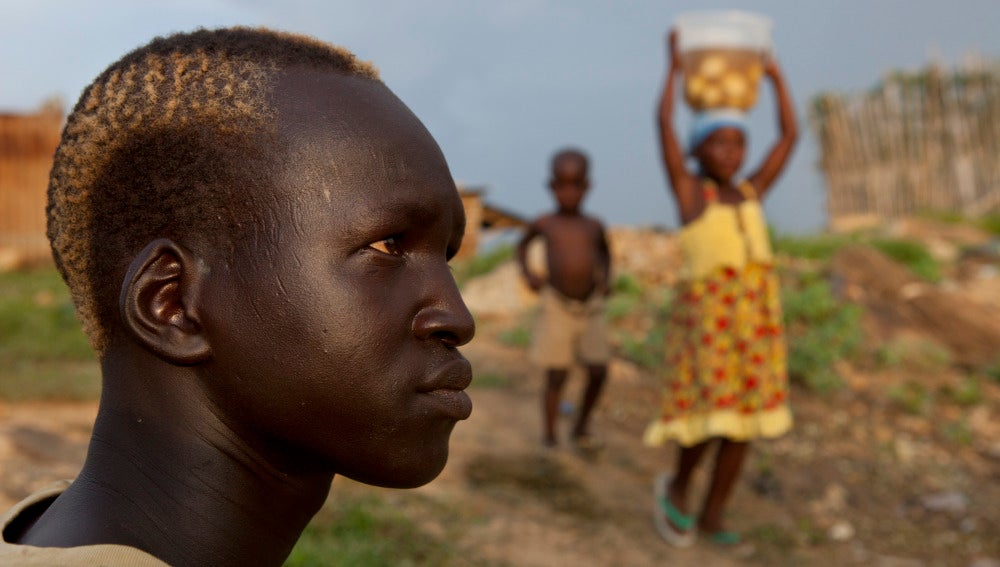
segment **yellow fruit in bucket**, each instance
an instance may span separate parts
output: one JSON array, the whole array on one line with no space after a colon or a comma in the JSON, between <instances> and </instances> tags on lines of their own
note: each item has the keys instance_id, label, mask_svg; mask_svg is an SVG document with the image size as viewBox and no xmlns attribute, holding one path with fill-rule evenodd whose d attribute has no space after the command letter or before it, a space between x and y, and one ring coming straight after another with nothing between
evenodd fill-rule
<instances>
[{"instance_id":1,"label":"yellow fruit in bucket","mask_svg":"<svg viewBox=\"0 0 1000 567\"><path fill-rule=\"evenodd\" d=\"M722 89L715 85L711 85L704 88L701 98L701 108L711 108L718 107L724 99L724 94Z\"/></svg>"},{"instance_id":2,"label":"yellow fruit in bucket","mask_svg":"<svg viewBox=\"0 0 1000 567\"><path fill-rule=\"evenodd\" d=\"M697 111L723 107L749 110L756 102L759 82L764 74L763 58L771 49L770 20L757 14L732 10L695 12L679 15L676 20L677 40L676 48L680 56L685 78L684 94L689 104Z\"/></svg>"},{"instance_id":3,"label":"yellow fruit in bucket","mask_svg":"<svg viewBox=\"0 0 1000 567\"><path fill-rule=\"evenodd\" d=\"M726 96L730 101L739 100L745 98L746 94L749 90L748 80L742 75L735 72L729 72L722 78L722 87Z\"/></svg>"},{"instance_id":4,"label":"yellow fruit in bucket","mask_svg":"<svg viewBox=\"0 0 1000 567\"><path fill-rule=\"evenodd\" d=\"M685 97L688 103L695 107L700 106L700 101L706 87L706 82L701 76L692 76L686 81L685 88Z\"/></svg>"},{"instance_id":5,"label":"yellow fruit in bucket","mask_svg":"<svg viewBox=\"0 0 1000 567\"><path fill-rule=\"evenodd\" d=\"M709 55L703 59L697 67L696 74L708 79L718 77L725 73L727 65L725 57L717 55Z\"/></svg>"}]
</instances>

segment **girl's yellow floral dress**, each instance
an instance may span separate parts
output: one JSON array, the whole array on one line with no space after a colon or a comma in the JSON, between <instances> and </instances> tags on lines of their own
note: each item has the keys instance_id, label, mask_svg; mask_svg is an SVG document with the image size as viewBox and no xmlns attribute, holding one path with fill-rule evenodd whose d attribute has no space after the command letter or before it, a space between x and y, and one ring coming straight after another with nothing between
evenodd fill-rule
<instances>
[{"instance_id":1,"label":"girl's yellow floral dress","mask_svg":"<svg viewBox=\"0 0 1000 567\"><path fill-rule=\"evenodd\" d=\"M703 214L679 231L686 272L682 277L667 330L665 381L660 416L647 427L643 440L649 445L660 445L672 440L689 447L716 436L739 441L780 436L791 428L792 418L788 405L786 359L778 280L774 272L769 239L763 213L752 186L745 181L739 188L746 199L737 205L719 204L715 185L707 181L704 186L707 205Z\"/></svg>"}]
</instances>

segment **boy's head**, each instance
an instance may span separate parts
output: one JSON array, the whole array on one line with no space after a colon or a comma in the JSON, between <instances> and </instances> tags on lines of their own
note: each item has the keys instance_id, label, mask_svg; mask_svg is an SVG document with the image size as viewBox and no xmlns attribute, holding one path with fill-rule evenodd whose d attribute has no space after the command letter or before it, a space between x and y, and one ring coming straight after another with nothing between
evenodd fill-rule
<instances>
[{"instance_id":1,"label":"boy's head","mask_svg":"<svg viewBox=\"0 0 1000 567\"><path fill-rule=\"evenodd\" d=\"M689 153L698 160L702 173L718 180L728 181L739 171L745 156L747 128L744 114L740 111L728 109L706 111L696 114L693 121L689 138Z\"/></svg>"},{"instance_id":2,"label":"boy's head","mask_svg":"<svg viewBox=\"0 0 1000 567\"><path fill-rule=\"evenodd\" d=\"M56 155L49 186L48 231L56 263L68 284L84 327L94 347L102 353L115 329L117 294L124 265L153 237L197 232L238 239L257 228L255 207L249 206L261 188L270 184L276 158L266 140L274 136L274 112L270 98L280 71L295 66L332 70L378 80L377 70L346 51L304 36L252 29L238 29L204 30L157 39L116 61L87 87L69 117Z\"/></svg>"},{"instance_id":3,"label":"boy's head","mask_svg":"<svg viewBox=\"0 0 1000 567\"><path fill-rule=\"evenodd\" d=\"M551 162L552 174L549 184L560 210L564 212L577 212L584 197L589 187L589 179L588 175L589 161L584 153L575 149L564 149L554 155Z\"/></svg>"},{"instance_id":4,"label":"boy's head","mask_svg":"<svg viewBox=\"0 0 1000 567\"><path fill-rule=\"evenodd\" d=\"M469 341L475 329L446 263L460 246L466 217L441 150L417 118L378 80L374 70L346 52L308 38L264 30L232 29L195 32L156 40L115 63L86 90L67 123L50 184L49 229L56 260L71 289L89 334L106 361L104 395L128 389L129 376L108 376L138 358L161 374L185 376L185 384L162 381L161 388L196 388L188 403L205 407L267 462L286 472L342 474L374 485L415 486L433 479L445 464L450 430L472 410L464 389L472 378L469 364L454 348Z\"/></svg>"}]
</instances>

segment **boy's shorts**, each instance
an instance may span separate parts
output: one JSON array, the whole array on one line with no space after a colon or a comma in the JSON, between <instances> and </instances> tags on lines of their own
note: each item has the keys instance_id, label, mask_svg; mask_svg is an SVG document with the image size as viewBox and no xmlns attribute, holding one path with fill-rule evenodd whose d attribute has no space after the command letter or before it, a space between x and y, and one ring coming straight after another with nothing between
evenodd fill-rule
<instances>
[{"instance_id":1,"label":"boy's shorts","mask_svg":"<svg viewBox=\"0 0 1000 567\"><path fill-rule=\"evenodd\" d=\"M540 293L541 310L535 326L532 345L529 354L530 359L537 365L547 368L568 368L575 362L587 365L606 365L610 359L610 348L604 314L605 300L603 296L595 295L584 301L569 299L550 287L544 287Z\"/></svg>"}]
</instances>

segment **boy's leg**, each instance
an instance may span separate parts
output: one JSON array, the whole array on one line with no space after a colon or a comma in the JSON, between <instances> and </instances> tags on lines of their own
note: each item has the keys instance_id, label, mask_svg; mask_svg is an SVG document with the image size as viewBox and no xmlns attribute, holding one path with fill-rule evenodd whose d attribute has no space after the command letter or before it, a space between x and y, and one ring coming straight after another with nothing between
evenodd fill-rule
<instances>
[{"instance_id":1,"label":"boy's leg","mask_svg":"<svg viewBox=\"0 0 1000 567\"><path fill-rule=\"evenodd\" d=\"M603 389L607 375L607 366L603 365L590 365L587 367L588 375L588 381L582 399L580 410L572 434L574 438L584 437L588 435L589 417Z\"/></svg>"},{"instance_id":2,"label":"boy's leg","mask_svg":"<svg viewBox=\"0 0 1000 567\"><path fill-rule=\"evenodd\" d=\"M547 381L545 393L543 397L544 439L546 445L553 446L557 444L557 440L555 432L556 422L559 411L562 390L567 378L568 373L568 369L557 369L551 368L547 370Z\"/></svg>"},{"instance_id":3,"label":"boy's leg","mask_svg":"<svg viewBox=\"0 0 1000 567\"><path fill-rule=\"evenodd\" d=\"M717 454L715 468L708 493L706 497L703 510L698 522L699 530L708 535L722 530L722 514L735 481L738 477L748 449L749 443L722 439Z\"/></svg>"}]
</instances>

